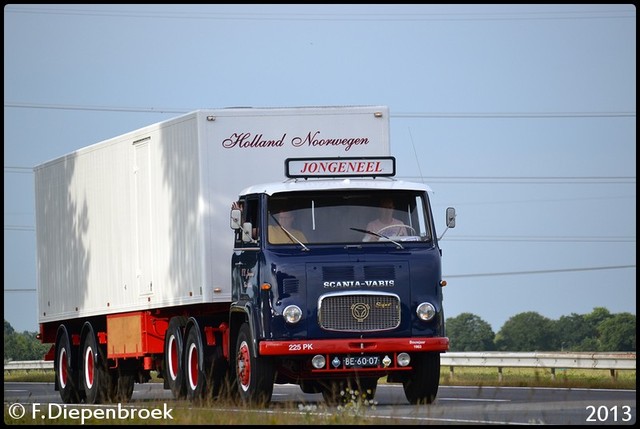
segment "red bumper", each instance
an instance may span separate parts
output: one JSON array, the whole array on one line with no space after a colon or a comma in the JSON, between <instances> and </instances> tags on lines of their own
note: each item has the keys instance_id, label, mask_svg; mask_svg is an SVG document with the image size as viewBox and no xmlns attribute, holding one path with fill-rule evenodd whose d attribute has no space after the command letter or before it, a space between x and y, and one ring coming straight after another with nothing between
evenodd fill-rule
<instances>
[{"instance_id":1,"label":"red bumper","mask_svg":"<svg viewBox=\"0 0 640 429\"><path fill-rule=\"evenodd\" d=\"M290 355L329 354L368 353L419 352L446 352L449 347L449 339L445 337L431 338L418 337L416 338L397 338L365 339L343 339L288 341L271 341L267 340L259 342L259 354L275 356Z\"/></svg>"}]
</instances>

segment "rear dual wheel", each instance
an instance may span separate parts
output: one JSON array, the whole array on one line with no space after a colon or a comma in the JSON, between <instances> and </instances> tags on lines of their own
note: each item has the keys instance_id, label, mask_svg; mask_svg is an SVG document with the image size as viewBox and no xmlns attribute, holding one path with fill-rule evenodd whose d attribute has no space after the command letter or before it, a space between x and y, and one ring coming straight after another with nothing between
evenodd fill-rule
<instances>
[{"instance_id":1,"label":"rear dual wheel","mask_svg":"<svg viewBox=\"0 0 640 429\"><path fill-rule=\"evenodd\" d=\"M69 335L65 327L61 325L55 347L56 355L55 362L55 382L63 403L68 404L80 403L83 398L83 392L79 389L78 380L77 351L77 347L72 347Z\"/></svg>"},{"instance_id":2,"label":"rear dual wheel","mask_svg":"<svg viewBox=\"0 0 640 429\"><path fill-rule=\"evenodd\" d=\"M186 387L184 375L183 360L184 336L184 331L187 321L186 317L180 316L171 318L165 335L164 356L165 372L164 376L168 386L172 393L175 399L180 399L185 397L186 393Z\"/></svg>"},{"instance_id":3,"label":"rear dual wheel","mask_svg":"<svg viewBox=\"0 0 640 429\"><path fill-rule=\"evenodd\" d=\"M111 378L106 365L106 357L102 348L98 346L96 337L92 328L86 331L82 341L81 368L80 376L85 394L85 402L88 404L101 404L109 401L109 391L111 388Z\"/></svg>"},{"instance_id":4,"label":"rear dual wheel","mask_svg":"<svg viewBox=\"0 0 640 429\"><path fill-rule=\"evenodd\" d=\"M106 356L106 352L103 347L98 344L93 328L89 326L86 330L82 343L81 365L80 376L84 390L85 402L89 404L120 403L128 402L132 398L135 381L135 374L123 372L121 373L115 370L109 370Z\"/></svg>"}]
</instances>

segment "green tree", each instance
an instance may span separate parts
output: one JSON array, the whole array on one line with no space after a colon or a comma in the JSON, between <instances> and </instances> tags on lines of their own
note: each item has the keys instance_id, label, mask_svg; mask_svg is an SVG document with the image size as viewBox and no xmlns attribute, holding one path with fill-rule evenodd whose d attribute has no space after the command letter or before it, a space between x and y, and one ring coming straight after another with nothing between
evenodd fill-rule
<instances>
[{"instance_id":1,"label":"green tree","mask_svg":"<svg viewBox=\"0 0 640 429\"><path fill-rule=\"evenodd\" d=\"M557 343L552 321L536 312L524 312L514 316L507 320L499 332L496 336L496 346L499 351L549 351L554 349L553 344Z\"/></svg>"},{"instance_id":2,"label":"green tree","mask_svg":"<svg viewBox=\"0 0 640 429\"><path fill-rule=\"evenodd\" d=\"M29 332L17 333L5 319L4 324L4 361L15 360L41 360L50 348L51 344L43 344L38 340L36 332Z\"/></svg>"},{"instance_id":3,"label":"green tree","mask_svg":"<svg viewBox=\"0 0 640 429\"><path fill-rule=\"evenodd\" d=\"M595 307L592 312L584 315L584 319L591 329L591 335L585 336L576 351L600 351L602 347L600 343L598 328L603 322L612 318L613 316L608 309L601 307Z\"/></svg>"},{"instance_id":4,"label":"green tree","mask_svg":"<svg viewBox=\"0 0 640 429\"><path fill-rule=\"evenodd\" d=\"M611 317L604 320L597 327L599 342L599 351L605 352L624 351L636 351L636 316L626 312L616 314Z\"/></svg>"},{"instance_id":5,"label":"green tree","mask_svg":"<svg viewBox=\"0 0 640 429\"><path fill-rule=\"evenodd\" d=\"M450 351L490 351L495 350L495 346L494 342L495 334L489 324L478 316L471 313L461 313L461 314L446 321L447 336L450 338Z\"/></svg>"},{"instance_id":6,"label":"green tree","mask_svg":"<svg viewBox=\"0 0 640 429\"><path fill-rule=\"evenodd\" d=\"M4 319L4 361L11 360L11 356L15 354L16 347L16 340L15 331L8 321Z\"/></svg>"},{"instance_id":7,"label":"green tree","mask_svg":"<svg viewBox=\"0 0 640 429\"><path fill-rule=\"evenodd\" d=\"M552 344L555 350L572 351L594 351L593 345L587 340L592 340L597 338L597 331L595 326L587 320L586 316L574 313L572 313L568 316L561 316L557 321L553 321L553 327L556 344ZM588 348L584 349L585 345Z\"/></svg>"},{"instance_id":8,"label":"green tree","mask_svg":"<svg viewBox=\"0 0 640 429\"><path fill-rule=\"evenodd\" d=\"M597 329L597 326L602 322L612 317L612 315L609 310L603 307L595 307L590 314L585 315L585 320L592 325L594 329Z\"/></svg>"}]
</instances>

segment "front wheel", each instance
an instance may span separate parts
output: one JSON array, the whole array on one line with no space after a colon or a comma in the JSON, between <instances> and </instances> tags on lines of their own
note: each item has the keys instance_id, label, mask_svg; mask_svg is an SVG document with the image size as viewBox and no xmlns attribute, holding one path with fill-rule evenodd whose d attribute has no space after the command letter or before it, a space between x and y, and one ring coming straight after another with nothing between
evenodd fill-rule
<instances>
[{"instance_id":1,"label":"front wheel","mask_svg":"<svg viewBox=\"0 0 640 429\"><path fill-rule=\"evenodd\" d=\"M236 348L235 374L238 394L243 403L262 405L270 402L272 396L275 374L275 369L271 359L264 357L254 357L251 346L252 340L251 331L248 323L244 323L240 328L237 339Z\"/></svg>"},{"instance_id":2,"label":"front wheel","mask_svg":"<svg viewBox=\"0 0 640 429\"><path fill-rule=\"evenodd\" d=\"M403 383L404 390L407 400L412 404L430 404L435 400L439 386L440 372L440 353L422 353L412 356L412 362L413 370L409 377Z\"/></svg>"}]
</instances>

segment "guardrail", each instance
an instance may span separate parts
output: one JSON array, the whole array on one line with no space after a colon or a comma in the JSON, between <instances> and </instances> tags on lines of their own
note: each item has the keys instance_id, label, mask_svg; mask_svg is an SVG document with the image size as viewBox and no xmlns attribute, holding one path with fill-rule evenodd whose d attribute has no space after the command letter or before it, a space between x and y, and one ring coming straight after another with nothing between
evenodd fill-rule
<instances>
[{"instance_id":1,"label":"guardrail","mask_svg":"<svg viewBox=\"0 0 640 429\"><path fill-rule=\"evenodd\" d=\"M611 377L615 379L617 370L636 370L636 353L621 352L617 353L606 353L584 352L580 353L566 352L450 352L441 354L441 366L449 366L451 376L454 376L454 367L497 367L499 380L502 381L502 369L510 367L533 368L541 368L550 369L553 380L557 369L598 369L609 370Z\"/></svg>"},{"instance_id":2,"label":"guardrail","mask_svg":"<svg viewBox=\"0 0 640 429\"><path fill-rule=\"evenodd\" d=\"M450 373L453 377L455 367L494 367L498 369L498 377L502 381L502 369L511 367L534 368L541 368L550 369L554 379L556 369L599 369L608 370L614 379L618 370L636 370L636 352L604 353L586 352L580 353L562 352L448 352L441 355L441 366L450 367ZM53 370L53 361L11 361L4 364L4 371L27 370Z\"/></svg>"},{"instance_id":3,"label":"guardrail","mask_svg":"<svg viewBox=\"0 0 640 429\"><path fill-rule=\"evenodd\" d=\"M39 361L10 361L4 363L4 371L27 370L53 370L53 361L47 361L41 360Z\"/></svg>"}]
</instances>

